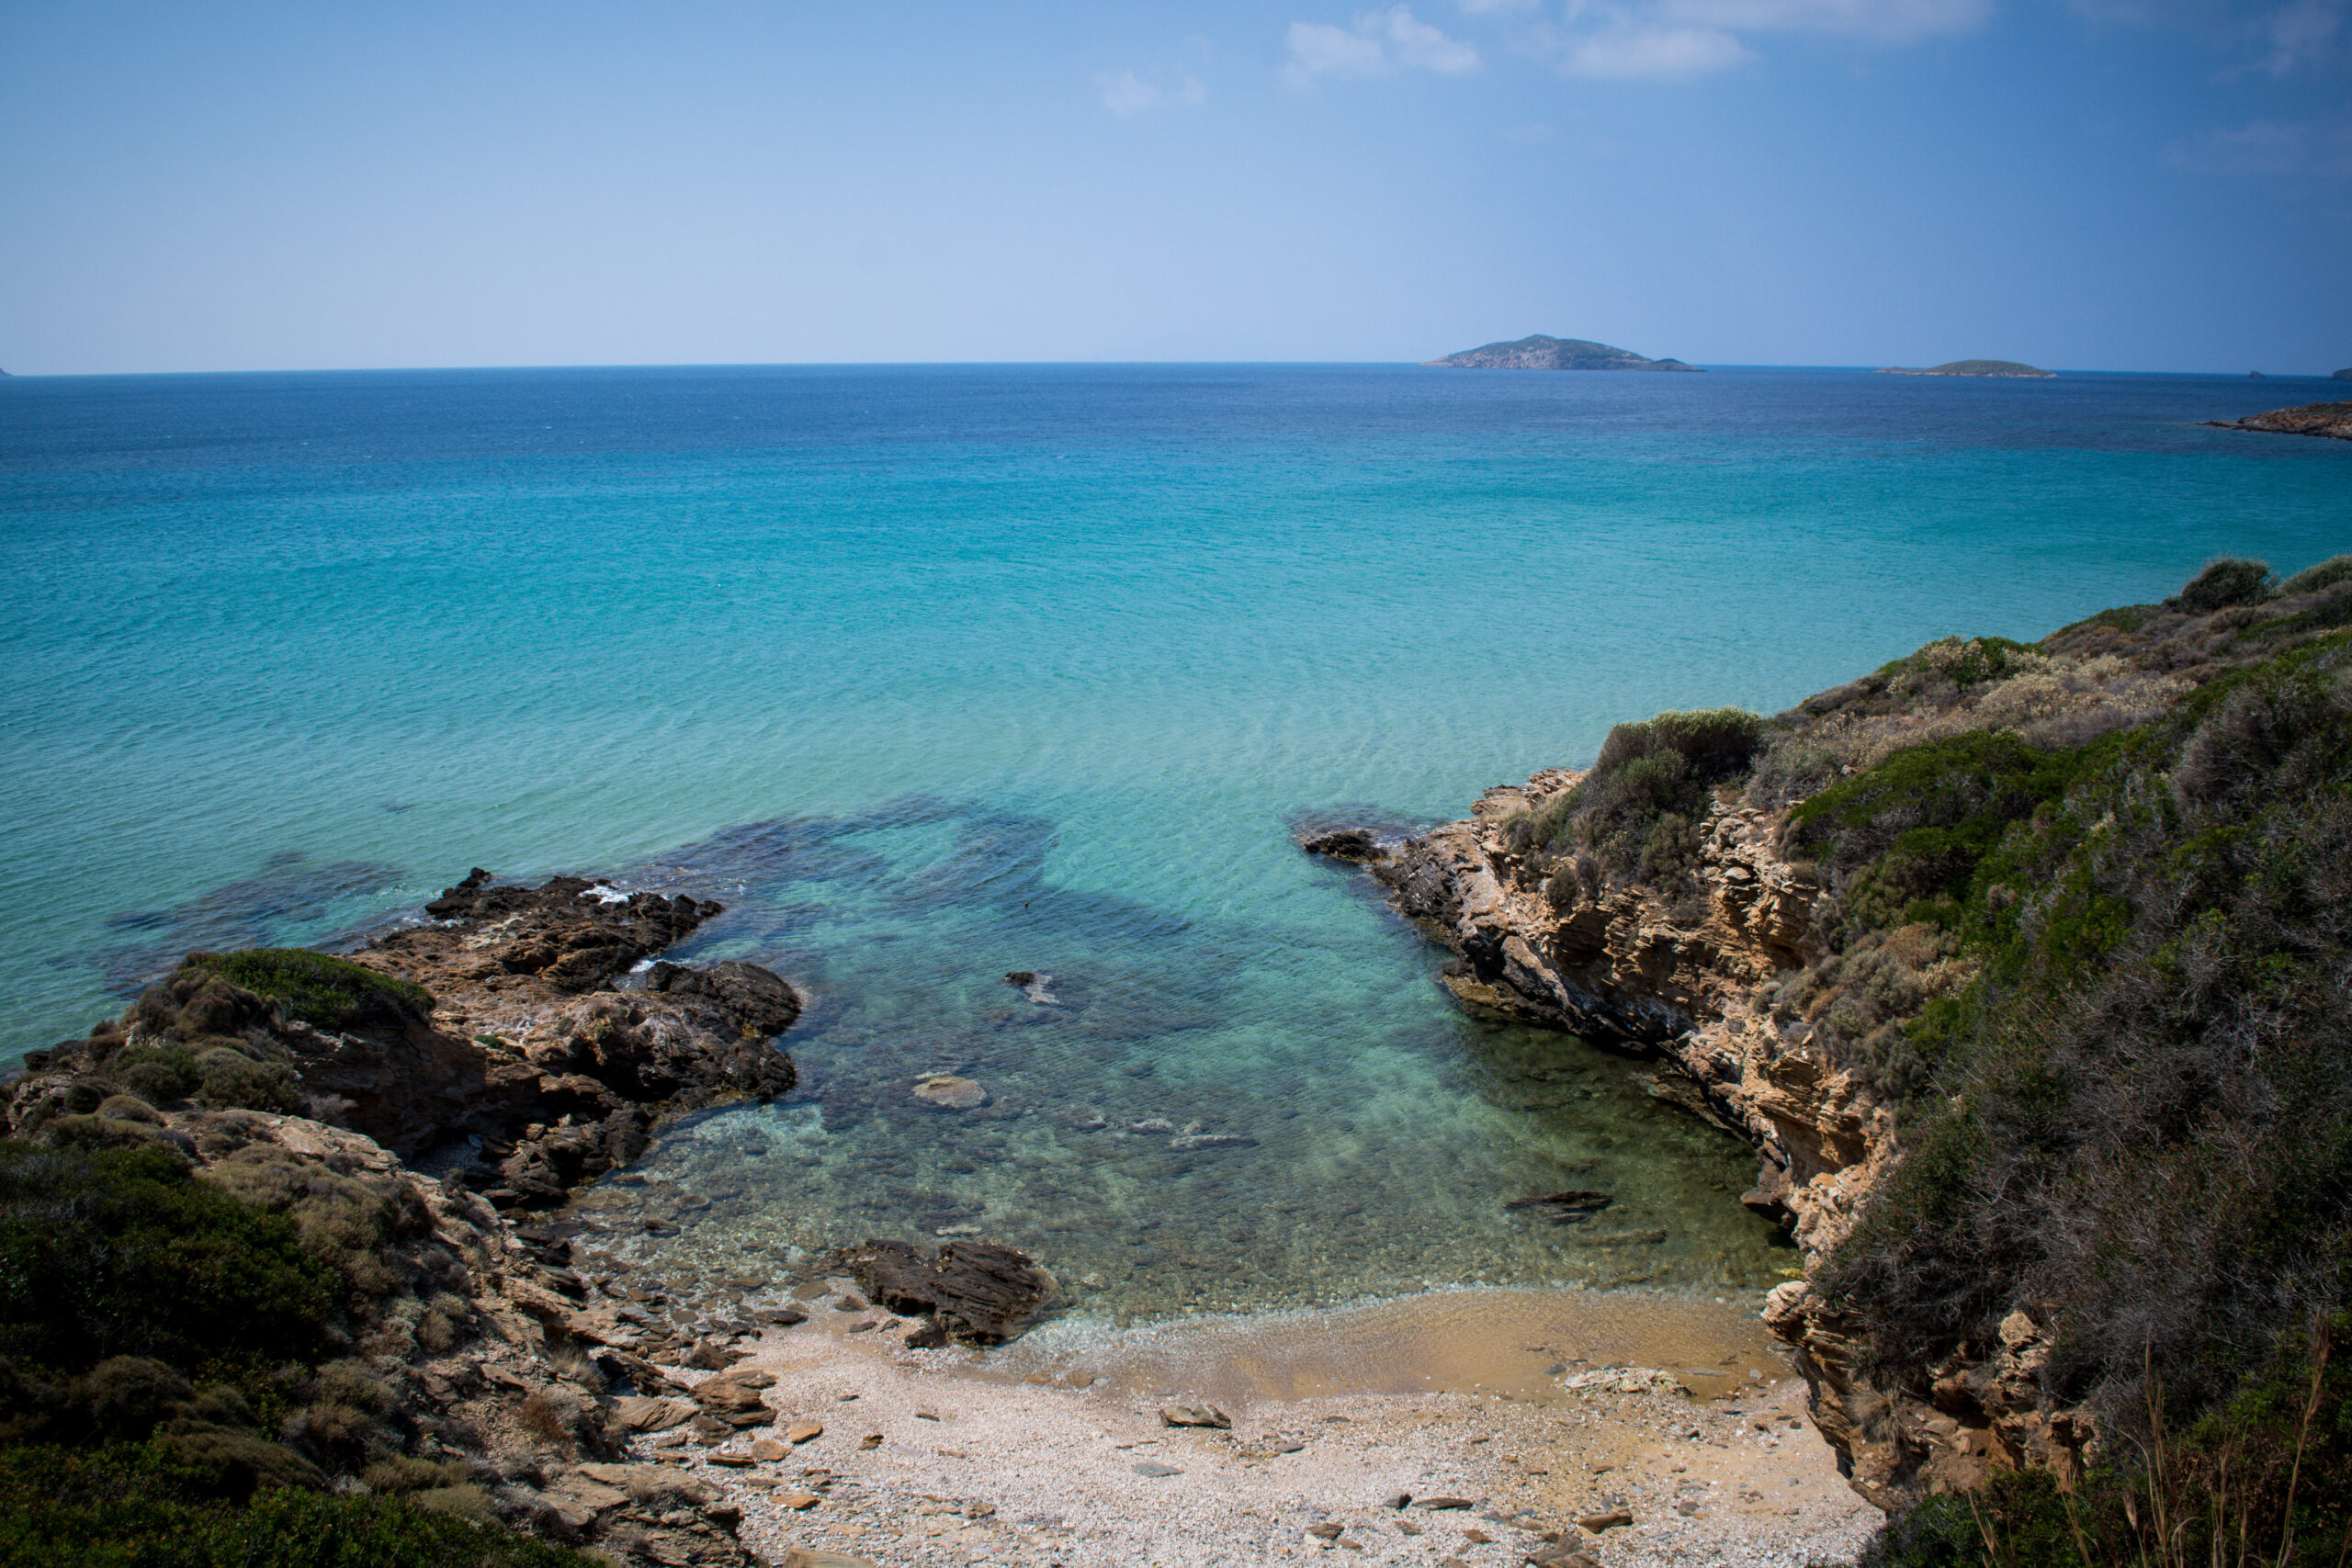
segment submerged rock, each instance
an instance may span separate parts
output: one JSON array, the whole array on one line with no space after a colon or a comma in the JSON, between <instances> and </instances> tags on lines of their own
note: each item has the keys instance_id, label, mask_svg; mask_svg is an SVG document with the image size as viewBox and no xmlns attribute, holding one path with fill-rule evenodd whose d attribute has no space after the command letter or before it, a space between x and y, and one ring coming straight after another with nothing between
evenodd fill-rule
<instances>
[{"instance_id":1,"label":"submerged rock","mask_svg":"<svg viewBox=\"0 0 2352 1568\"><path fill-rule=\"evenodd\" d=\"M917 1081L911 1091L915 1099L943 1109L966 1110L978 1107L986 1102L989 1093L975 1080L952 1075L934 1075Z\"/></svg>"}]
</instances>

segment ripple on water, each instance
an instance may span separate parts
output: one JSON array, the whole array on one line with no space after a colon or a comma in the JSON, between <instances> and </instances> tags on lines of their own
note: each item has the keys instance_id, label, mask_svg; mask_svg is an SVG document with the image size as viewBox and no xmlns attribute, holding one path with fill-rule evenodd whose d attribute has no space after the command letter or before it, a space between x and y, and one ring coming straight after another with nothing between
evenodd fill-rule
<instances>
[{"instance_id":1,"label":"ripple on water","mask_svg":"<svg viewBox=\"0 0 2352 1568\"><path fill-rule=\"evenodd\" d=\"M1438 956L1338 871L1321 877L1336 928L1317 944L1283 942L1258 922L1060 889L1035 874L1052 825L1017 814L915 801L870 815L739 829L667 858L647 878L733 883L730 910L697 934L688 957L755 957L812 985L809 1021L786 1038L803 1083L786 1101L709 1113L670 1130L630 1174L581 1195L576 1208L629 1262L668 1277L721 1280L799 1267L830 1248L870 1238L990 1237L1037 1256L1084 1311L1118 1322L1338 1303L1444 1285L1591 1286L1756 1292L1780 1280L1794 1259L1776 1231L1737 1203L1754 1171L1745 1144L1650 1096L1642 1066L1559 1033L1477 1023L1454 1011L1429 978ZM1611 1205L1573 1224L1508 1201L1569 1187L1611 1192ZM913 1091L937 1074L978 1081L985 1100L945 1107ZM677 1235L643 1235L646 1219L674 1222Z\"/></svg>"}]
</instances>

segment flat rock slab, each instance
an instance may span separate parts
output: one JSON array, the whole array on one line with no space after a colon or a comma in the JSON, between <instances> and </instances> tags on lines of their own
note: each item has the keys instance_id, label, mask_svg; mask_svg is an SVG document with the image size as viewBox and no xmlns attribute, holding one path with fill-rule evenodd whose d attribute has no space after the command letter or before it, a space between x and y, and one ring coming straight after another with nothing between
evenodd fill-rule
<instances>
[{"instance_id":1,"label":"flat rock slab","mask_svg":"<svg viewBox=\"0 0 2352 1568\"><path fill-rule=\"evenodd\" d=\"M1136 1474L1148 1478L1160 1478L1177 1475L1182 1473L1181 1469L1154 1461L1144 1461L1134 1464L1131 1468Z\"/></svg>"}]
</instances>

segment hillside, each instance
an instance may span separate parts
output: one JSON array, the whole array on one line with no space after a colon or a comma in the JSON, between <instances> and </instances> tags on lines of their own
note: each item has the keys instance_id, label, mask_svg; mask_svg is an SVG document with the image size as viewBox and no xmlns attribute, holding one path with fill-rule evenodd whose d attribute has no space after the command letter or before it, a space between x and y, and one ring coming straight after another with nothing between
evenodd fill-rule
<instances>
[{"instance_id":1,"label":"hillside","mask_svg":"<svg viewBox=\"0 0 2352 1568\"><path fill-rule=\"evenodd\" d=\"M1698 368L1673 358L1653 359L1613 346L1587 340L1559 339L1537 333L1512 343L1494 343L1424 363L1430 366L1467 368L1657 371L1694 371Z\"/></svg>"}]
</instances>

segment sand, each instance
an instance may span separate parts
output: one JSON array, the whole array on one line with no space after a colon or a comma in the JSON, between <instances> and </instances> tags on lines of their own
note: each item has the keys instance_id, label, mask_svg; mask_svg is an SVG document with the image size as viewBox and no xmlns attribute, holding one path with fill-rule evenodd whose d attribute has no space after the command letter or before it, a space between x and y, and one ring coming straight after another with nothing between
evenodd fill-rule
<instances>
[{"instance_id":1,"label":"sand","mask_svg":"<svg viewBox=\"0 0 2352 1568\"><path fill-rule=\"evenodd\" d=\"M994 1353L906 1350L873 1314L818 1308L810 1324L744 1341L749 1361L774 1373L777 1427L704 1449L675 1435L638 1444L640 1457L685 1464L734 1494L747 1546L778 1562L791 1547L850 1554L880 1564L1192 1565L1331 1561L1506 1566L1565 1540L1607 1564L1803 1564L1850 1561L1880 1520L1838 1478L1831 1451L1804 1422L1804 1394L1747 1307L1586 1292L1445 1292L1337 1311L1122 1329L1063 1321ZM799 1421L824 1427L781 1460L737 1469L713 1463ZM1170 1427L1159 1413L1167 1402L1221 1406L1232 1430ZM1634 1521L1594 1534L1574 1521L1620 1507ZM1623 1367L1657 1369L1671 1377L1607 1372Z\"/></svg>"}]
</instances>

